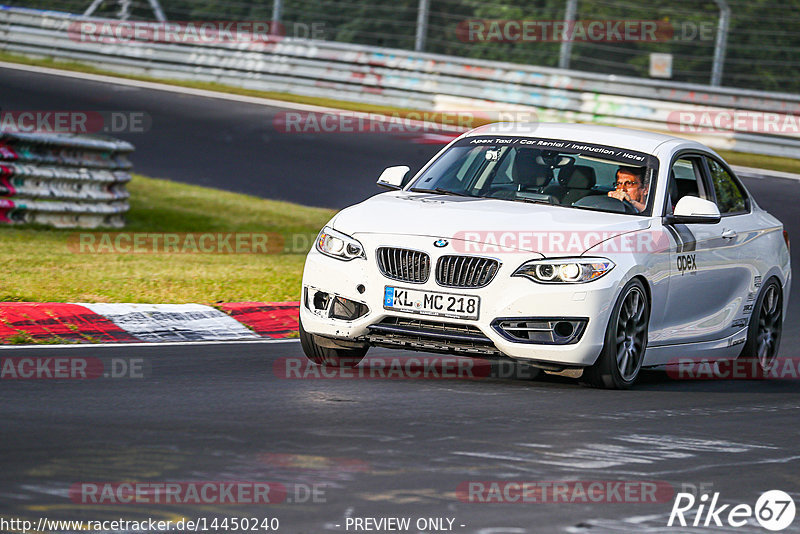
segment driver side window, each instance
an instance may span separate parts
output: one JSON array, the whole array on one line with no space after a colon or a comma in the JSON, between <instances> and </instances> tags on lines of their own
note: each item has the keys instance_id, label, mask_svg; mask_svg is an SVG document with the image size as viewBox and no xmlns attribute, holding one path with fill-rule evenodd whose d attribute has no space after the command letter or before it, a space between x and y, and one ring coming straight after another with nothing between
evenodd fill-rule
<instances>
[{"instance_id":1,"label":"driver side window","mask_svg":"<svg viewBox=\"0 0 800 534\"><path fill-rule=\"evenodd\" d=\"M705 199L709 199L702 178L702 159L698 156L685 156L676 160L671 167L667 191L667 196L665 214L670 215L674 213L674 209L680 199L686 196L694 196Z\"/></svg>"}]
</instances>

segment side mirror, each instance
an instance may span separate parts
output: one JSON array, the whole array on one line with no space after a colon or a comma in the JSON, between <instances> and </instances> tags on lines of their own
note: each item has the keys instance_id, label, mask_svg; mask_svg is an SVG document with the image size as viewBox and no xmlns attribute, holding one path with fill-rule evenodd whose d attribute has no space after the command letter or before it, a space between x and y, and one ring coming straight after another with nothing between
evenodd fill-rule
<instances>
[{"instance_id":1,"label":"side mirror","mask_svg":"<svg viewBox=\"0 0 800 534\"><path fill-rule=\"evenodd\" d=\"M708 200L693 196L685 196L680 199L675 207L673 215L668 217L668 222L674 224L717 224L721 219L721 215L716 204Z\"/></svg>"},{"instance_id":2,"label":"side mirror","mask_svg":"<svg viewBox=\"0 0 800 534\"><path fill-rule=\"evenodd\" d=\"M385 169L377 180L377 185L390 189L402 189L403 180L411 168L407 166L394 166Z\"/></svg>"}]
</instances>

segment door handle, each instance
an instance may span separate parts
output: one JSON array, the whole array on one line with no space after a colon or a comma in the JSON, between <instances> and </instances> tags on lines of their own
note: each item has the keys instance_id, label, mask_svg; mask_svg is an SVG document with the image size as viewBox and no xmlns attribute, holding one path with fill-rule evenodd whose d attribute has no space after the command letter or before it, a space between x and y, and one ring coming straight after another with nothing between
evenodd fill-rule
<instances>
[{"instance_id":1,"label":"door handle","mask_svg":"<svg viewBox=\"0 0 800 534\"><path fill-rule=\"evenodd\" d=\"M727 239L733 239L737 237L739 235L734 230L728 229L724 229L722 233L722 238Z\"/></svg>"}]
</instances>

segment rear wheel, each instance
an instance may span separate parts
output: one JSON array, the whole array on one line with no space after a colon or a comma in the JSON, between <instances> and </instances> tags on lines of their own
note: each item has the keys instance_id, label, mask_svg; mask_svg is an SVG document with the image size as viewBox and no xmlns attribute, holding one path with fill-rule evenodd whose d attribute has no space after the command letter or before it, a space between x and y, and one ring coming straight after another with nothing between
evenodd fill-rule
<instances>
[{"instance_id":1,"label":"rear wheel","mask_svg":"<svg viewBox=\"0 0 800 534\"><path fill-rule=\"evenodd\" d=\"M299 330L301 345L305 354L313 363L330 367L344 367L349 368L357 366L364 357L369 347L352 349L323 347L316 342L313 335L306 332L300 319L299 324Z\"/></svg>"},{"instance_id":2,"label":"rear wheel","mask_svg":"<svg viewBox=\"0 0 800 534\"><path fill-rule=\"evenodd\" d=\"M775 365L781 337L783 320L782 313L783 308L781 287L777 280L772 277L764 286L754 306L748 329L747 339L739 358L745 360L756 360L760 372L768 372Z\"/></svg>"},{"instance_id":3,"label":"rear wheel","mask_svg":"<svg viewBox=\"0 0 800 534\"><path fill-rule=\"evenodd\" d=\"M616 389L630 388L635 382L641 369L647 342L650 307L646 291L641 281L634 279L624 287L612 311L606 333L604 347L595 364L583 371L582 382L593 387Z\"/></svg>"}]
</instances>

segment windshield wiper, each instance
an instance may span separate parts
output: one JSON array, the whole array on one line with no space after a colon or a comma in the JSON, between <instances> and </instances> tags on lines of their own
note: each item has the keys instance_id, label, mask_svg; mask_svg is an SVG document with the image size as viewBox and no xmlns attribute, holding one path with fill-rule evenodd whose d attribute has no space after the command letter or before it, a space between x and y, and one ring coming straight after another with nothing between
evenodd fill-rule
<instances>
[{"instance_id":1,"label":"windshield wiper","mask_svg":"<svg viewBox=\"0 0 800 534\"><path fill-rule=\"evenodd\" d=\"M441 188L427 189L415 188L409 190L412 192L428 193L449 195L466 197L470 197L474 198L474 196L466 193L462 193L448 190Z\"/></svg>"},{"instance_id":2,"label":"windshield wiper","mask_svg":"<svg viewBox=\"0 0 800 534\"><path fill-rule=\"evenodd\" d=\"M538 203L548 205L555 205L554 203L548 200L544 199L540 199L525 197L518 197L509 199L510 200L523 202L534 203Z\"/></svg>"}]
</instances>

